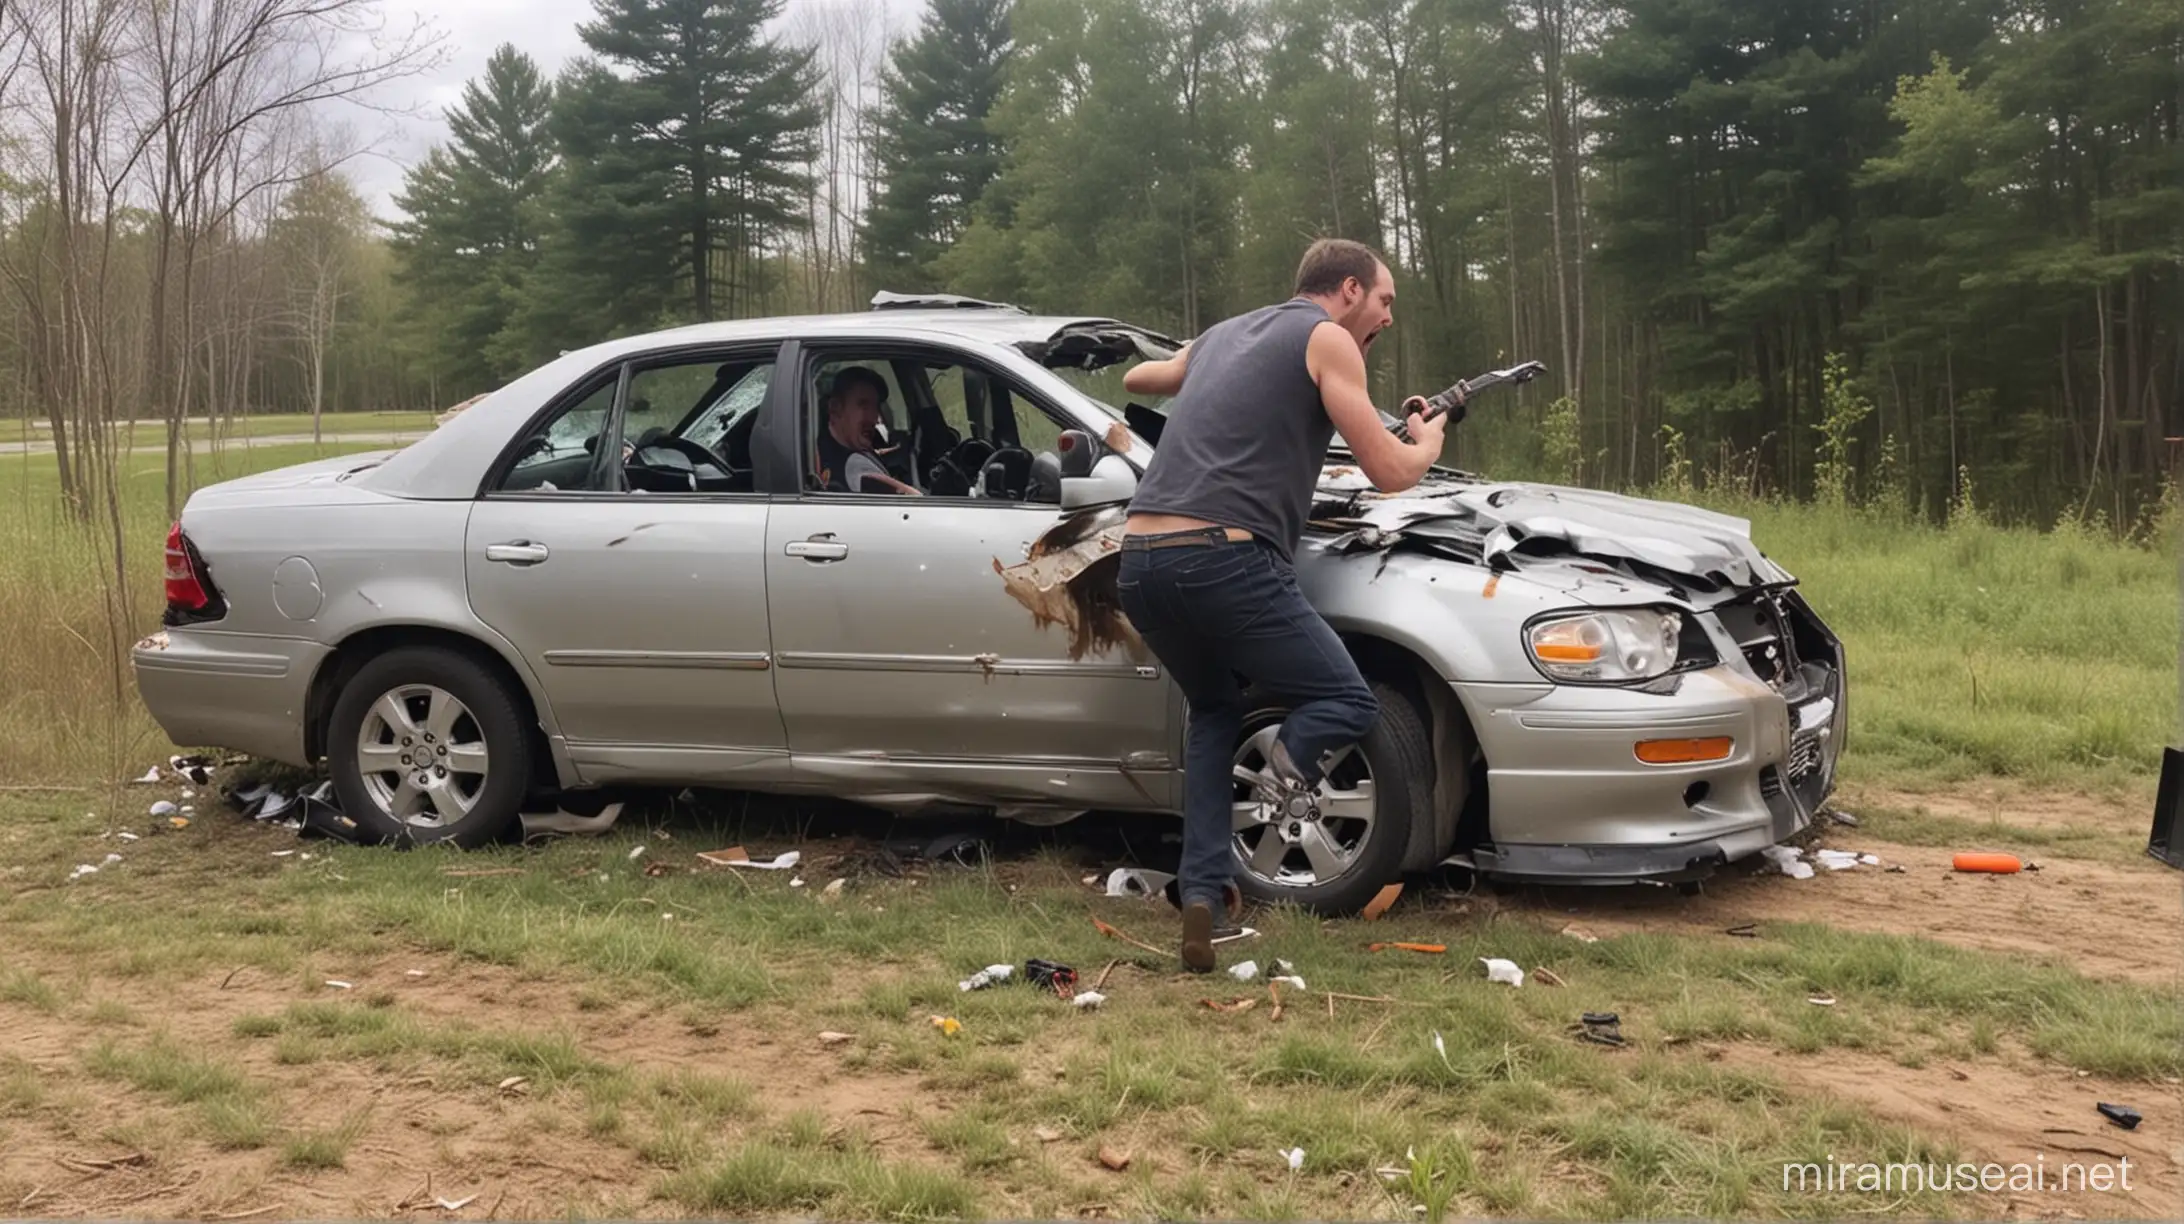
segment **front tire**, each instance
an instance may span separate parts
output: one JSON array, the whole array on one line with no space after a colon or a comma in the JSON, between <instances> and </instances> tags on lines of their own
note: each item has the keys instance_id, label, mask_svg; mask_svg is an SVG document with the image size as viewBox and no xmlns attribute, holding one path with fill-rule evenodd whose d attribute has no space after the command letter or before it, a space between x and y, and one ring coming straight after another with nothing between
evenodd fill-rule
<instances>
[{"instance_id":1,"label":"front tire","mask_svg":"<svg viewBox=\"0 0 2184 1224\"><path fill-rule=\"evenodd\" d=\"M440 647L403 647L371 659L348 680L331 713L326 741L332 780L343 809L368 837L395 842L449 842L468 849L488 844L505 834L517 819L531 773L531 750L519 701L506 682L471 657Z\"/></svg>"},{"instance_id":2,"label":"front tire","mask_svg":"<svg viewBox=\"0 0 2184 1224\"><path fill-rule=\"evenodd\" d=\"M1250 787L1240 781L1234 786L1232 847L1237 859L1237 882L1243 894L1264 902L1289 901L1328 917L1356 912L1384 886L1398 879L1414 820L1425 819L1433 790L1432 760L1425 720L1410 699L1391 685L1371 683L1381 711L1362 741L1335 752L1319 790L1320 819L1317 825L1273 819ZM1290 708L1253 690L1234 764L1256 771L1265 766L1265 751Z\"/></svg>"}]
</instances>

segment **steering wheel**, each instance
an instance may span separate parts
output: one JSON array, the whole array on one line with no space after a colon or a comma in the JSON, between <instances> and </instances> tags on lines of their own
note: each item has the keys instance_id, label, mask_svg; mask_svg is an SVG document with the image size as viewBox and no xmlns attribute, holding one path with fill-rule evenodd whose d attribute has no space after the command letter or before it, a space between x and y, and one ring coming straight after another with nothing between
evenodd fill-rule
<instances>
[{"instance_id":1,"label":"steering wheel","mask_svg":"<svg viewBox=\"0 0 2184 1224\"><path fill-rule=\"evenodd\" d=\"M1024 500L1030 482L1034 456L1021 446L1004 446L996 448L980 470L978 486L985 497L1010 500Z\"/></svg>"},{"instance_id":2,"label":"steering wheel","mask_svg":"<svg viewBox=\"0 0 2184 1224\"><path fill-rule=\"evenodd\" d=\"M946 457L959 471L966 473L978 473L996 449L994 443L986 439L974 437L964 439L951 450Z\"/></svg>"},{"instance_id":3,"label":"steering wheel","mask_svg":"<svg viewBox=\"0 0 2184 1224\"><path fill-rule=\"evenodd\" d=\"M660 449L680 453L694 463L715 467L727 472L735 471L731 464L702 444L687 438L660 432L642 437L633 447L633 459L640 458L647 450Z\"/></svg>"}]
</instances>

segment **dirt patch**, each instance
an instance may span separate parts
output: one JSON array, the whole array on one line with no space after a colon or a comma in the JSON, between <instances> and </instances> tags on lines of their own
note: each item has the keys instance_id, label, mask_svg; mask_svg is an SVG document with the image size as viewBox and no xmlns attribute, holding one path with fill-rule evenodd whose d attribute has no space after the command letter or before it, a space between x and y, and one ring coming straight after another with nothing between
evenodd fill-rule
<instances>
[{"instance_id":1,"label":"dirt patch","mask_svg":"<svg viewBox=\"0 0 2184 1224\"><path fill-rule=\"evenodd\" d=\"M2176 1218L2184 1189L2184 1088L2105 1080L2024 1061L1986 1061L1970 1072L1938 1064L1912 1070L1874 1054L1838 1049L1807 1056L1736 1044L1707 1047L1702 1057L1768 1073L1796 1089L1830 1095L1957 1148L1960 1162L2023 1164L2046 1171L2048 1190L1993 1193L1983 1201L2000 1217ZM2130 1131L2108 1123L2094 1108L2101 1101L2132 1104L2146 1119ZM2120 1177L2127 1158L2130 1192L2086 1188L2083 1178L2097 1165ZM2069 1192L2061 1189L2067 1172L2073 1180Z\"/></svg>"},{"instance_id":2,"label":"dirt patch","mask_svg":"<svg viewBox=\"0 0 2184 1224\"><path fill-rule=\"evenodd\" d=\"M1843 803L1852 812L1867 806L1926 813L1963 821L2039 831L2091 829L2145 837L2151 825L2152 800L2112 795L2097 795L2061 790L2030 789L1999 782L1961 783L1946 790L1920 792L1881 787L1859 787Z\"/></svg>"},{"instance_id":3,"label":"dirt patch","mask_svg":"<svg viewBox=\"0 0 2184 1224\"><path fill-rule=\"evenodd\" d=\"M675 1204L649 1199L649 1187L665 1173L623 1142L584 1133L582 1101L573 1087L548 1100L471 1081L449 1069L418 1073L335 1059L285 1066L272 1040L235 1037L238 1018L278 1015L298 1001L365 1003L384 991L404 1015L492 1034L566 1034L582 1056L644 1075L690 1072L744 1080L757 1090L758 1117L706 1137L724 1146L797 1110L815 1110L835 1129L859 1132L888 1160L938 1161L918 1128L903 1123L904 1110L947 1111L915 1076L846 1067L840 1051L819 1047L814 1034L789 1034L753 1012L739 1013L717 1028L667 1006L574 1007L566 985L532 980L504 968L442 957L403 956L344 973L354 989L312 988L301 977L250 970L169 986L101 978L94 999L122 1003L145 1022L137 1026L99 1025L74 1006L55 1016L0 1002L0 1025L10 1054L29 1065L66 1121L31 1113L0 1119L0 1200L36 1216L147 1216L210 1219L248 1211L248 1218L342 1217L541 1218L571 1215L668 1217L686 1214ZM87 1072L83 1054L105 1038L133 1047L157 1032L272 1087L278 1123L267 1146L223 1152L204 1139L193 1111ZM280 1144L292 1134L338 1128L359 1118L363 1127L340 1169L282 1169ZM431 1203L474 1196L463 1211L449 1213ZM22 965L65 981L65 965Z\"/></svg>"},{"instance_id":4,"label":"dirt patch","mask_svg":"<svg viewBox=\"0 0 2184 1224\"><path fill-rule=\"evenodd\" d=\"M1525 890L1516 905L1565 921L1578 920L1599 935L1636 929L1691 934L1755 922L1810 922L1863 932L1921 936L1964 947L2062 962L2084 976L2162 985L2184 981L2184 894L2175 872L2158 864L2128 867L2075 859L2042 860L2041 869L2000 876L1953 871L1950 849L1896 845L1860 838L1854 829L1836 829L1825 840L1838 848L1876 853L1883 865L1819 873L1804 881L1739 865L1707 882L1701 895L1687 898L1667 889Z\"/></svg>"}]
</instances>

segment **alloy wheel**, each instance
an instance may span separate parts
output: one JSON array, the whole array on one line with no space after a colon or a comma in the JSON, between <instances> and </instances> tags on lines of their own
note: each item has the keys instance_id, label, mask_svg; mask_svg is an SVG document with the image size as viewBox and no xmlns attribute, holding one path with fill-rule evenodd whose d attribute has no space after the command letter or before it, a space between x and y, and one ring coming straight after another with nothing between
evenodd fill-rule
<instances>
[{"instance_id":1,"label":"alloy wheel","mask_svg":"<svg viewBox=\"0 0 2184 1224\"><path fill-rule=\"evenodd\" d=\"M1233 846L1241 870L1269 886L1291 888L1328 884L1353 869L1374 828L1377 807L1370 767L1356 744L1334 752L1317 790L1317 814L1290 812L1270 794L1268 755L1280 726L1278 718L1248 731L1234 755Z\"/></svg>"},{"instance_id":2,"label":"alloy wheel","mask_svg":"<svg viewBox=\"0 0 2184 1224\"><path fill-rule=\"evenodd\" d=\"M366 794L382 813L401 823L420 828L442 828L465 818L477 804L487 782L489 758L483 731L469 708L449 691L429 684L406 684L386 692L368 708L358 732L357 767Z\"/></svg>"}]
</instances>

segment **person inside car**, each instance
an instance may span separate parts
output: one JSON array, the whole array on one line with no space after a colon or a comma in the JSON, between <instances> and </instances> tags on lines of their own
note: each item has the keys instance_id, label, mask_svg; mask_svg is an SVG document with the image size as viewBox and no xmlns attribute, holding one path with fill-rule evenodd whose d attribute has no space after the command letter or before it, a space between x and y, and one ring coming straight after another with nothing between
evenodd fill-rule
<instances>
[{"instance_id":1,"label":"person inside car","mask_svg":"<svg viewBox=\"0 0 2184 1224\"><path fill-rule=\"evenodd\" d=\"M881 443L877 430L888 391L885 381L869 367L852 365L837 371L831 380L824 401L824 418L816 449L817 473L823 490L839 492L919 494L919 490L889 474L877 452Z\"/></svg>"}]
</instances>

